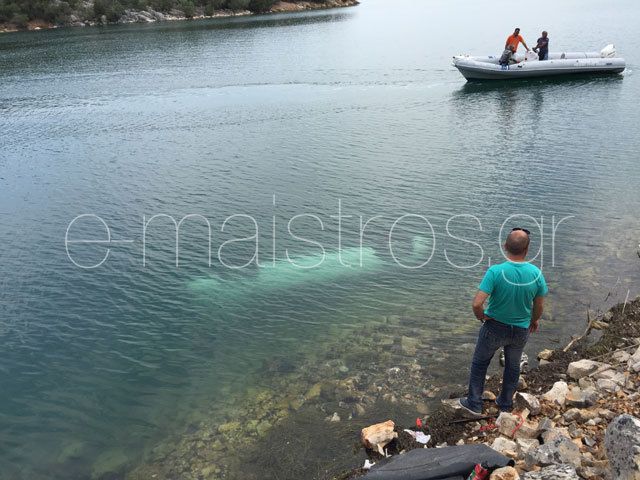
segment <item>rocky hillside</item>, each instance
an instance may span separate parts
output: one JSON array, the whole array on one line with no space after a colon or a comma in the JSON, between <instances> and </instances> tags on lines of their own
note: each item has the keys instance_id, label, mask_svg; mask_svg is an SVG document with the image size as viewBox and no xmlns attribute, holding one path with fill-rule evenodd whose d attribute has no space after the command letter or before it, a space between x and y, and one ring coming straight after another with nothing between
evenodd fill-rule
<instances>
[{"instance_id":1,"label":"rocky hillside","mask_svg":"<svg viewBox=\"0 0 640 480\"><path fill-rule=\"evenodd\" d=\"M299 11L303 10L352 6L358 4L358 0L291 0L287 1L269 0L0 0L0 32L4 32L29 29L35 30L65 26L86 26L122 23L146 23L150 22L247 15L258 13Z\"/></svg>"}]
</instances>

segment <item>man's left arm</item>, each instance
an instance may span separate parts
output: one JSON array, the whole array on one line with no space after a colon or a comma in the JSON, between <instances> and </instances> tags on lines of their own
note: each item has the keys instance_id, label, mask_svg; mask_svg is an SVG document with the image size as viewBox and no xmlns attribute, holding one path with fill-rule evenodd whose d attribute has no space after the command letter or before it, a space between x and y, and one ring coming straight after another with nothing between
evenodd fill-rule
<instances>
[{"instance_id":1,"label":"man's left arm","mask_svg":"<svg viewBox=\"0 0 640 480\"><path fill-rule=\"evenodd\" d=\"M478 290L472 306L474 314L480 322L484 322L488 318L484 312L484 303L490 295L481 290Z\"/></svg>"},{"instance_id":2,"label":"man's left arm","mask_svg":"<svg viewBox=\"0 0 640 480\"><path fill-rule=\"evenodd\" d=\"M529 51L530 50L526 43L522 37L519 38L521 38L521 42L524 46L527 51Z\"/></svg>"},{"instance_id":3,"label":"man's left arm","mask_svg":"<svg viewBox=\"0 0 640 480\"><path fill-rule=\"evenodd\" d=\"M530 324L529 331L533 333L537 331L539 326L538 322L543 313L544 305L544 296L534 297Z\"/></svg>"}]
</instances>

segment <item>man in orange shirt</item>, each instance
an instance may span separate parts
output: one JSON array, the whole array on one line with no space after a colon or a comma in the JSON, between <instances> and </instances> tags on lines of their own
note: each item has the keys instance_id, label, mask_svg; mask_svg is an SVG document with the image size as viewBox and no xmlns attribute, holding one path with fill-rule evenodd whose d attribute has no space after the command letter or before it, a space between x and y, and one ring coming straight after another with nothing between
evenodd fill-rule
<instances>
[{"instance_id":1,"label":"man in orange shirt","mask_svg":"<svg viewBox=\"0 0 640 480\"><path fill-rule=\"evenodd\" d=\"M516 53L519 43L523 44L527 51L531 51L520 34L520 29L515 27L514 33L508 37L505 46L505 50L508 49L509 45L513 46L513 52Z\"/></svg>"}]
</instances>

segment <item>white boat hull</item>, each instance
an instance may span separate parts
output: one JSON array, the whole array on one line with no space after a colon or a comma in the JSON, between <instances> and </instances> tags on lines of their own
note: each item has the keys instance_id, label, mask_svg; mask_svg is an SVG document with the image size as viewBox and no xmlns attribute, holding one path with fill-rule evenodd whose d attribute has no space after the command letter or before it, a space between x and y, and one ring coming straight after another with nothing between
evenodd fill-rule
<instances>
[{"instance_id":1,"label":"white boat hull","mask_svg":"<svg viewBox=\"0 0 640 480\"><path fill-rule=\"evenodd\" d=\"M489 56L483 57L457 56L453 58L453 64L468 81L480 80L491 80L514 79L564 75L587 74L620 73L625 70L626 64L623 58L602 58L598 52L570 52L568 53L551 53L548 60L543 61L533 60L525 61L523 55L518 55L515 59L523 60L518 63L507 65L500 65L498 57Z\"/></svg>"}]
</instances>

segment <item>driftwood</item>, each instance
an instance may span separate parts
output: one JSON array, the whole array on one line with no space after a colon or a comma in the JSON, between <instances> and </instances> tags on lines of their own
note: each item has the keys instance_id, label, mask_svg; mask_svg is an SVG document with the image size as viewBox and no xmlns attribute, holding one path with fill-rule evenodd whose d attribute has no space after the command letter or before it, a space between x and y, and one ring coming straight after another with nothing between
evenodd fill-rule
<instances>
[{"instance_id":1,"label":"driftwood","mask_svg":"<svg viewBox=\"0 0 640 480\"><path fill-rule=\"evenodd\" d=\"M585 337L590 334L590 333L594 327L594 323L597 317L593 319L590 318L590 311L588 305L587 310L587 318L588 324L585 332L581 335L571 340L563 350L563 352L567 352L571 347L574 344Z\"/></svg>"},{"instance_id":2,"label":"driftwood","mask_svg":"<svg viewBox=\"0 0 640 480\"><path fill-rule=\"evenodd\" d=\"M622 315L624 315L624 313L628 300L630 292L630 290L628 290L623 307L622 311Z\"/></svg>"},{"instance_id":3,"label":"driftwood","mask_svg":"<svg viewBox=\"0 0 640 480\"><path fill-rule=\"evenodd\" d=\"M603 354L590 358L588 359L591 360L596 360L613 354L618 352L623 351L640 346L640 342L636 343L634 343L625 347L623 347L613 351L607 352ZM624 363L626 362L621 362Z\"/></svg>"}]
</instances>

